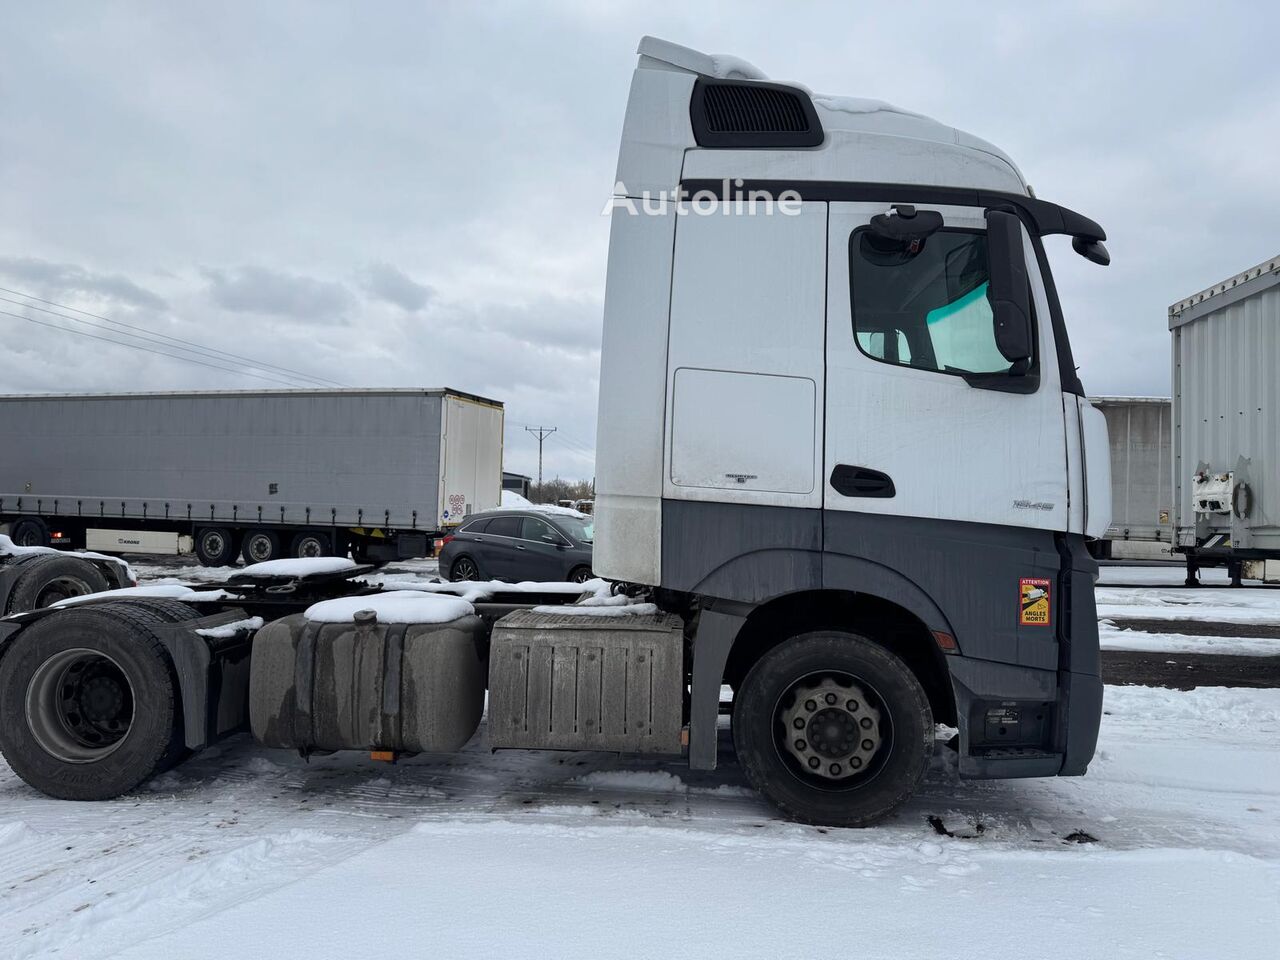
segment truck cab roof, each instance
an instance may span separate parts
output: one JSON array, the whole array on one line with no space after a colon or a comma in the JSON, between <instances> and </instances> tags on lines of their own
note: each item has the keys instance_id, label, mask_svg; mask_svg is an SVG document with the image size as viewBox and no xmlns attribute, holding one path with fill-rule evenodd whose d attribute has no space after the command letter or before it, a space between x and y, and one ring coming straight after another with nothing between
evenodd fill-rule
<instances>
[{"instance_id":1,"label":"truck cab roof","mask_svg":"<svg viewBox=\"0 0 1280 960\"><path fill-rule=\"evenodd\" d=\"M639 62L633 79L617 173L618 193L635 197L674 189L680 181L728 178L877 183L919 183L1032 195L1023 177L1009 156L987 141L937 121L878 100L815 94L797 83L774 84L755 66L734 56L704 54L658 38L644 36L638 48ZM797 92L810 104L821 138L815 145L763 149L745 142L741 149L719 143L713 147L699 142L689 104L697 80L752 84Z\"/></svg>"}]
</instances>

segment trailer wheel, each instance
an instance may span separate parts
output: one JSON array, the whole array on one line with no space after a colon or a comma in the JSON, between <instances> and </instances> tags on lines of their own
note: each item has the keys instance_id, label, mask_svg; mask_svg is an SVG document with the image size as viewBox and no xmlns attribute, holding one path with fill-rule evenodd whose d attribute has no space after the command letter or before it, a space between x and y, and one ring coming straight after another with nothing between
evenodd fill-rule
<instances>
[{"instance_id":1,"label":"trailer wheel","mask_svg":"<svg viewBox=\"0 0 1280 960\"><path fill-rule=\"evenodd\" d=\"M16 578L6 605L6 614L29 611L49 606L61 600L108 590L109 585L105 577L94 563L72 555L50 555L27 558Z\"/></svg>"},{"instance_id":2,"label":"trailer wheel","mask_svg":"<svg viewBox=\"0 0 1280 960\"><path fill-rule=\"evenodd\" d=\"M183 756L177 683L170 660L154 628L168 619L156 610L120 603L59 611L37 622L18 635L0 663L0 750L11 767L28 784L49 796L72 800L102 800L124 795Z\"/></svg>"},{"instance_id":3,"label":"trailer wheel","mask_svg":"<svg viewBox=\"0 0 1280 960\"><path fill-rule=\"evenodd\" d=\"M44 547L50 545L50 535L48 525L40 517L21 517L10 526L10 537L16 545L26 547Z\"/></svg>"},{"instance_id":4,"label":"trailer wheel","mask_svg":"<svg viewBox=\"0 0 1280 960\"><path fill-rule=\"evenodd\" d=\"M934 724L928 699L917 678L897 656L859 635L824 631L799 635L768 651L752 668L734 697L733 734L738 758L750 782L788 817L805 822L846 827L866 826L883 819L912 795L933 754Z\"/></svg>"},{"instance_id":5,"label":"trailer wheel","mask_svg":"<svg viewBox=\"0 0 1280 960\"><path fill-rule=\"evenodd\" d=\"M246 564L254 564L280 558L281 554L279 538L274 531L262 529L255 529L247 533L244 538L241 554Z\"/></svg>"},{"instance_id":6,"label":"trailer wheel","mask_svg":"<svg viewBox=\"0 0 1280 960\"><path fill-rule=\"evenodd\" d=\"M300 558L328 557L333 553L330 536L326 533L315 532L303 532L298 534L293 538L290 549L291 557Z\"/></svg>"},{"instance_id":7,"label":"trailer wheel","mask_svg":"<svg viewBox=\"0 0 1280 960\"><path fill-rule=\"evenodd\" d=\"M232 565L236 554L236 543L231 530L224 528L203 528L197 532L195 548L198 560L202 565L212 567Z\"/></svg>"}]
</instances>

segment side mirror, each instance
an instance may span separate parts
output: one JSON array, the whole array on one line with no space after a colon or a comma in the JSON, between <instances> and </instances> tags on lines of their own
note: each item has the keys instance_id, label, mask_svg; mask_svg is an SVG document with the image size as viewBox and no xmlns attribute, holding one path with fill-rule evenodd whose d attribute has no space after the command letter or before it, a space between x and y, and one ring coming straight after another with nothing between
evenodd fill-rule
<instances>
[{"instance_id":1,"label":"side mirror","mask_svg":"<svg viewBox=\"0 0 1280 960\"><path fill-rule=\"evenodd\" d=\"M1087 239L1075 236L1072 240L1072 246L1075 252L1093 263L1104 266L1110 265L1111 260L1109 252L1101 241Z\"/></svg>"},{"instance_id":2,"label":"side mirror","mask_svg":"<svg viewBox=\"0 0 1280 960\"><path fill-rule=\"evenodd\" d=\"M990 279L987 294L993 313L993 321L996 344L1002 356L1013 364L1025 361L1020 372L1025 372L1034 354L1029 281L1023 244L1021 222L1014 213L992 208L986 212Z\"/></svg>"}]
</instances>

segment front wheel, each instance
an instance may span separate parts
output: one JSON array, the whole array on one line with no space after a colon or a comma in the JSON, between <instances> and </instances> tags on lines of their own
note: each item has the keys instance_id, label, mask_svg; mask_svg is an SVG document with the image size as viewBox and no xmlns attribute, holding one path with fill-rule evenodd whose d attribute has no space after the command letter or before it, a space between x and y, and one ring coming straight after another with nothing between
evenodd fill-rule
<instances>
[{"instance_id":1,"label":"front wheel","mask_svg":"<svg viewBox=\"0 0 1280 960\"><path fill-rule=\"evenodd\" d=\"M750 670L734 700L733 735L738 758L751 784L788 816L804 822L861 828L881 820L912 796L934 752L934 725L929 702L917 678L898 657L864 637L849 633L823 631L796 636L767 652Z\"/></svg>"}]
</instances>

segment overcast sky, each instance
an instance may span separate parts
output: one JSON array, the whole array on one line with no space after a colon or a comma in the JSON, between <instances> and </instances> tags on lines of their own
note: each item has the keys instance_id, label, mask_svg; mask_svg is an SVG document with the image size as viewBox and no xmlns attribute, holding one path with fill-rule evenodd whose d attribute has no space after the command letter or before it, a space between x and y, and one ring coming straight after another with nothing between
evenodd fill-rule
<instances>
[{"instance_id":1,"label":"overcast sky","mask_svg":"<svg viewBox=\"0 0 1280 960\"><path fill-rule=\"evenodd\" d=\"M648 32L701 50L743 56L777 79L801 81L816 91L884 99L989 139L1012 155L1039 195L1085 212L1107 228L1114 265L1102 270L1073 255L1066 241L1050 246L1082 379L1091 394L1166 394L1169 380L1166 309L1175 300L1280 252L1280 74L1278 6L1260 3L910 3L645 3L115 4L3 3L4 55L0 59L0 285L145 328L353 386L454 386L507 402L507 469L535 471L537 450L524 425L558 426L546 449L548 475L592 476L600 326L609 227L600 211L611 190L627 90L639 37ZM111 345L0 314L8 361L0 368L0 392L248 388L278 384ZM0 309L67 326L75 325L0 302Z\"/></svg>"}]
</instances>

